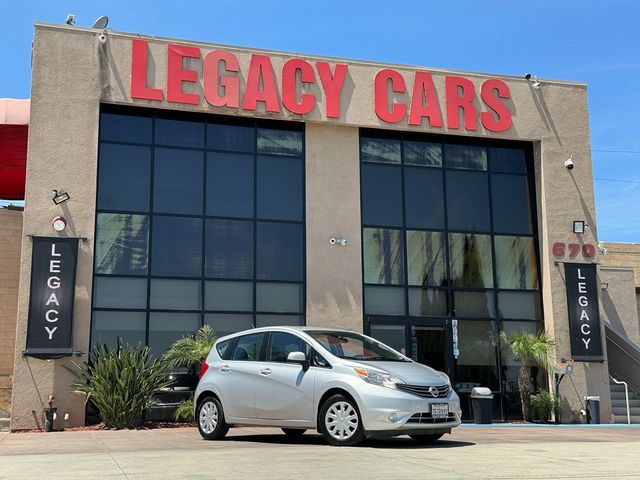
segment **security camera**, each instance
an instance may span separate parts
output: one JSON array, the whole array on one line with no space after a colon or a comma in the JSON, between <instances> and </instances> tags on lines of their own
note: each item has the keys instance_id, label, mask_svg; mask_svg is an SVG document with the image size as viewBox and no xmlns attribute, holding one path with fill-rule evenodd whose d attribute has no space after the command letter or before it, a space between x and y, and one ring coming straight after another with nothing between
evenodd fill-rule
<instances>
[{"instance_id":1,"label":"security camera","mask_svg":"<svg viewBox=\"0 0 640 480\"><path fill-rule=\"evenodd\" d=\"M75 15L70 13L70 14L67 15L65 22L67 25L71 26L75 25L76 20L76 16Z\"/></svg>"},{"instance_id":2,"label":"security camera","mask_svg":"<svg viewBox=\"0 0 640 480\"><path fill-rule=\"evenodd\" d=\"M329 239L329 243L332 245L335 245L336 243L336 238L332 237Z\"/></svg>"},{"instance_id":3,"label":"security camera","mask_svg":"<svg viewBox=\"0 0 640 480\"><path fill-rule=\"evenodd\" d=\"M346 246L348 242L346 238L342 238L343 239L340 239L339 243L341 244L339 245Z\"/></svg>"},{"instance_id":4,"label":"security camera","mask_svg":"<svg viewBox=\"0 0 640 480\"><path fill-rule=\"evenodd\" d=\"M565 166L568 170L572 170L574 167L574 163L572 159L570 158L566 160L565 160L564 164Z\"/></svg>"},{"instance_id":5,"label":"security camera","mask_svg":"<svg viewBox=\"0 0 640 480\"><path fill-rule=\"evenodd\" d=\"M99 36L98 38L101 44L102 42L102 44L106 43L107 39L105 32L102 32Z\"/></svg>"},{"instance_id":6,"label":"security camera","mask_svg":"<svg viewBox=\"0 0 640 480\"><path fill-rule=\"evenodd\" d=\"M524 77L526 80L530 80L532 76L532 74L528 73L526 73Z\"/></svg>"}]
</instances>

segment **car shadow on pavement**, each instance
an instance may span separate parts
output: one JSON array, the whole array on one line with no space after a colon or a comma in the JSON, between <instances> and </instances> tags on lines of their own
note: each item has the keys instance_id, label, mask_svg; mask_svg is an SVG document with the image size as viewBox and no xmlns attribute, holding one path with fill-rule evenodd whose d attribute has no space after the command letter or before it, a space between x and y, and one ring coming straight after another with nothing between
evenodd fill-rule
<instances>
[{"instance_id":1,"label":"car shadow on pavement","mask_svg":"<svg viewBox=\"0 0 640 480\"><path fill-rule=\"evenodd\" d=\"M475 445L474 442L451 440L439 440L433 443L427 444L421 444L409 438L397 437L399 438L373 438L365 440L362 444L363 447L393 449L429 449L452 448L466 447Z\"/></svg>"},{"instance_id":2,"label":"car shadow on pavement","mask_svg":"<svg viewBox=\"0 0 640 480\"><path fill-rule=\"evenodd\" d=\"M392 438L368 438L359 445L360 448L411 449L423 449L456 448L476 445L472 442L451 440L440 440L430 444L420 444L409 438L405 437L396 437ZM320 434L307 434L297 439L290 438L283 434L270 434L228 435L224 441L259 443L285 445L322 445L329 446L321 435Z\"/></svg>"}]
</instances>

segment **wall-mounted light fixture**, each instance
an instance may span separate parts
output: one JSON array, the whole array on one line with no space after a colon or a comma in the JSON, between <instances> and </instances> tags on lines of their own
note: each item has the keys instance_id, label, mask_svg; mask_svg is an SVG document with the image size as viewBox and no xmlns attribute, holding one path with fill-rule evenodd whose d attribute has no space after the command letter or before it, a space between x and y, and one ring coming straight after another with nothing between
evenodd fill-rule
<instances>
[{"instance_id":1,"label":"wall-mounted light fixture","mask_svg":"<svg viewBox=\"0 0 640 480\"><path fill-rule=\"evenodd\" d=\"M573 221L573 233L576 234L585 234L586 228L586 226L585 221Z\"/></svg>"},{"instance_id":2,"label":"wall-mounted light fixture","mask_svg":"<svg viewBox=\"0 0 640 480\"><path fill-rule=\"evenodd\" d=\"M609 285L609 283L607 282L601 282L601 289L603 290L607 290Z\"/></svg>"},{"instance_id":3,"label":"wall-mounted light fixture","mask_svg":"<svg viewBox=\"0 0 640 480\"><path fill-rule=\"evenodd\" d=\"M69 200L70 196L66 191L62 190L54 190L52 191L53 195L52 200L57 205L65 202Z\"/></svg>"}]
</instances>

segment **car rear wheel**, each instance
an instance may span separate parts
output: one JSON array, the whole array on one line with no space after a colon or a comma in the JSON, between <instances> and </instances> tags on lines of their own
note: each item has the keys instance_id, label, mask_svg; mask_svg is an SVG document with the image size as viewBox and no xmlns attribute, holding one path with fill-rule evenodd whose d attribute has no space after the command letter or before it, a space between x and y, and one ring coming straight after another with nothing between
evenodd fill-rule
<instances>
[{"instance_id":1,"label":"car rear wheel","mask_svg":"<svg viewBox=\"0 0 640 480\"><path fill-rule=\"evenodd\" d=\"M282 428L283 433L288 437L293 439L302 437L303 435L306 431L306 429L283 428Z\"/></svg>"},{"instance_id":2,"label":"car rear wheel","mask_svg":"<svg viewBox=\"0 0 640 480\"><path fill-rule=\"evenodd\" d=\"M332 396L325 401L320 409L319 420L319 427L322 434L329 444L337 446L352 446L361 442L365 437L362 421L357 406L353 400L341 394L337 394Z\"/></svg>"},{"instance_id":3,"label":"car rear wheel","mask_svg":"<svg viewBox=\"0 0 640 480\"><path fill-rule=\"evenodd\" d=\"M203 399L198 405L197 414L198 429L202 437L206 440L218 440L224 438L229 428L225 421L223 409L221 404L217 398L209 396Z\"/></svg>"},{"instance_id":4,"label":"car rear wheel","mask_svg":"<svg viewBox=\"0 0 640 480\"><path fill-rule=\"evenodd\" d=\"M416 435L410 435L411 438L415 441L421 444L430 444L435 442L441 438L441 437L445 434L441 433L440 434L436 434Z\"/></svg>"}]
</instances>

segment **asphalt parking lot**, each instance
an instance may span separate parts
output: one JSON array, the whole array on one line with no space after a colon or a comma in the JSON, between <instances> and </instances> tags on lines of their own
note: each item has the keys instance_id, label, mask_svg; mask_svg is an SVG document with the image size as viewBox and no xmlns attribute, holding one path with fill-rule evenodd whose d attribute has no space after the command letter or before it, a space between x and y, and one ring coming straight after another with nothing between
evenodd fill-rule
<instances>
[{"instance_id":1,"label":"asphalt parking lot","mask_svg":"<svg viewBox=\"0 0 640 480\"><path fill-rule=\"evenodd\" d=\"M227 479L248 478L257 480L270 479L439 479L516 479L585 479L640 478L640 427L499 426L463 425L434 445L420 447L407 437L369 441L358 447L330 447L313 431L298 441L292 441L275 429L244 428L232 429L226 440L214 442L202 441L196 429L188 428L129 431L98 431L35 433L0 433L0 479Z\"/></svg>"}]
</instances>

